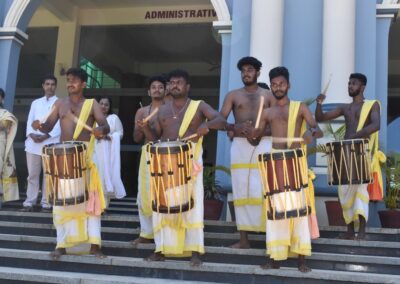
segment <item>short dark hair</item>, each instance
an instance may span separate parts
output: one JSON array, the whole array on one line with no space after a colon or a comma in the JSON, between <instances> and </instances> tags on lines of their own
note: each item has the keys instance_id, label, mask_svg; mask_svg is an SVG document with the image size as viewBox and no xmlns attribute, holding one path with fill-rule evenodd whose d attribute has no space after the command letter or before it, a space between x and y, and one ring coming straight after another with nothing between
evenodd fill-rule
<instances>
[{"instance_id":1,"label":"short dark hair","mask_svg":"<svg viewBox=\"0 0 400 284\"><path fill-rule=\"evenodd\" d=\"M113 114L112 107L112 102L111 98L106 96L101 96L103 97L100 97L99 101L97 102L99 102L103 99L107 99L109 102L109 110L107 114L107 115L112 114Z\"/></svg>"},{"instance_id":2,"label":"short dark hair","mask_svg":"<svg viewBox=\"0 0 400 284\"><path fill-rule=\"evenodd\" d=\"M364 74L360 73L354 73L350 74L349 80L350 79L355 79L359 80L365 87L367 84L367 78Z\"/></svg>"},{"instance_id":3,"label":"short dark hair","mask_svg":"<svg viewBox=\"0 0 400 284\"><path fill-rule=\"evenodd\" d=\"M87 72L83 69L81 68L71 67L73 68L69 68L66 73L67 76L70 75L77 77L83 82L87 82L88 76Z\"/></svg>"},{"instance_id":4,"label":"short dark hair","mask_svg":"<svg viewBox=\"0 0 400 284\"><path fill-rule=\"evenodd\" d=\"M250 65L254 67L257 71L261 71L260 70L262 66L262 63L257 59L254 57L248 56L240 59L237 64L237 67L240 71L244 65Z\"/></svg>"},{"instance_id":5,"label":"short dark hair","mask_svg":"<svg viewBox=\"0 0 400 284\"><path fill-rule=\"evenodd\" d=\"M282 66L278 66L280 67L276 67L270 70L269 74L270 82L273 79L277 77L282 76L289 82L289 72L287 68Z\"/></svg>"},{"instance_id":6,"label":"short dark hair","mask_svg":"<svg viewBox=\"0 0 400 284\"><path fill-rule=\"evenodd\" d=\"M164 88L166 88L166 85L167 81L164 76L163 76L157 75L159 76L154 76L150 77L148 85L148 89L150 89L151 84L156 81L157 81L163 84Z\"/></svg>"},{"instance_id":7,"label":"short dark hair","mask_svg":"<svg viewBox=\"0 0 400 284\"><path fill-rule=\"evenodd\" d=\"M48 74L46 75L42 78L42 84L44 84L46 80L53 80L57 86L57 78L52 74Z\"/></svg>"},{"instance_id":8,"label":"short dark hair","mask_svg":"<svg viewBox=\"0 0 400 284\"><path fill-rule=\"evenodd\" d=\"M178 77L185 78L183 79L187 82L185 83L189 83L190 78L188 72L182 69L176 69L172 71L171 71L168 76L168 81L169 81L174 77Z\"/></svg>"},{"instance_id":9,"label":"short dark hair","mask_svg":"<svg viewBox=\"0 0 400 284\"><path fill-rule=\"evenodd\" d=\"M267 83L262 82L258 82L257 85L262 88L265 89L270 90L270 89Z\"/></svg>"}]
</instances>

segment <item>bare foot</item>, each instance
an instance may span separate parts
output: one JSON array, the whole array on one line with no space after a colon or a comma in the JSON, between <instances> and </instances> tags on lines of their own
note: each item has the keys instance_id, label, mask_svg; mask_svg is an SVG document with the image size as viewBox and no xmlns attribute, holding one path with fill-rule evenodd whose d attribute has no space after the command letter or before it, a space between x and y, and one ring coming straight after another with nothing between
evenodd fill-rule
<instances>
[{"instance_id":1,"label":"bare foot","mask_svg":"<svg viewBox=\"0 0 400 284\"><path fill-rule=\"evenodd\" d=\"M50 253L50 258L51 256L52 260L56 260L55 261L59 260L62 255L66 254L66 250L63 248L58 248L60 249L55 249L54 251Z\"/></svg>"},{"instance_id":2,"label":"bare foot","mask_svg":"<svg viewBox=\"0 0 400 284\"><path fill-rule=\"evenodd\" d=\"M312 271L311 270L311 267L310 269L307 265L306 267L306 263L305 256L303 255L299 255L298 258L298 269L299 271L304 273Z\"/></svg>"},{"instance_id":3,"label":"bare foot","mask_svg":"<svg viewBox=\"0 0 400 284\"><path fill-rule=\"evenodd\" d=\"M159 253L154 253L149 256L143 259L146 261L164 261L165 259L164 255L158 252Z\"/></svg>"},{"instance_id":4,"label":"bare foot","mask_svg":"<svg viewBox=\"0 0 400 284\"><path fill-rule=\"evenodd\" d=\"M306 273L311 271L311 268L310 268L304 264L302 264L298 266L298 270L301 272Z\"/></svg>"},{"instance_id":5,"label":"bare foot","mask_svg":"<svg viewBox=\"0 0 400 284\"><path fill-rule=\"evenodd\" d=\"M195 252L192 252L192 258L191 256L190 266L194 267L198 267L198 266L202 265L202 259L201 261L199 253Z\"/></svg>"},{"instance_id":6,"label":"bare foot","mask_svg":"<svg viewBox=\"0 0 400 284\"><path fill-rule=\"evenodd\" d=\"M103 254L99 246L97 245L92 245L90 250L89 254L93 255L97 258L102 259L107 257L107 256Z\"/></svg>"},{"instance_id":7,"label":"bare foot","mask_svg":"<svg viewBox=\"0 0 400 284\"><path fill-rule=\"evenodd\" d=\"M270 261L263 265L260 265L261 268L266 270L269 269L279 269L280 267L280 262L278 261L270 260Z\"/></svg>"},{"instance_id":8,"label":"bare foot","mask_svg":"<svg viewBox=\"0 0 400 284\"><path fill-rule=\"evenodd\" d=\"M240 241L230 246L230 248L241 249L246 249L250 248L250 246L249 242L244 242Z\"/></svg>"},{"instance_id":9,"label":"bare foot","mask_svg":"<svg viewBox=\"0 0 400 284\"><path fill-rule=\"evenodd\" d=\"M366 239L366 235L365 232L358 232L357 236L353 239L356 240L364 240Z\"/></svg>"},{"instance_id":10,"label":"bare foot","mask_svg":"<svg viewBox=\"0 0 400 284\"><path fill-rule=\"evenodd\" d=\"M139 237L134 240L130 241L130 243L133 247L137 247L138 244L143 243L152 243L152 240L150 239L145 238L141 237Z\"/></svg>"}]
</instances>

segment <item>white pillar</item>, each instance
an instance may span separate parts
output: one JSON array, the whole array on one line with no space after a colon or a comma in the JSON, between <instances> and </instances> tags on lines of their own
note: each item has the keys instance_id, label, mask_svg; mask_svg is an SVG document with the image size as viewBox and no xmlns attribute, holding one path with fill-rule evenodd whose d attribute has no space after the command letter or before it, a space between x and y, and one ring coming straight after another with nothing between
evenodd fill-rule
<instances>
[{"instance_id":1,"label":"white pillar","mask_svg":"<svg viewBox=\"0 0 400 284\"><path fill-rule=\"evenodd\" d=\"M356 0L324 0L323 17L323 35L322 58L321 90L323 90L331 75L331 82L327 93L327 97L324 103L346 103L352 101L348 95L347 84L350 73L354 72L355 64L355 42Z\"/></svg>"},{"instance_id":2,"label":"white pillar","mask_svg":"<svg viewBox=\"0 0 400 284\"><path fill-rule=\"evenodd\" d=\"M80 33L80 27L78 19L78 12L76 7L73 14L73 18L69 20L61 20L58 29L58 37L56 51L54 73L55 76L58 80L57 92L57 96L64 97L68 95L66 84L66 77L64 72L71 67L79 67L79 60L78 56Z\"/></svg>"},{"instance_id":3,"label":"white pillar","mask_svg":"<svg viewBox=\"0 0 400 284\"><path fill-rule=\"evenodd\" d=\"M262 70L259 79L260 82L269 82L268 74L271 69L282 64L283 30L284 0L253 0L252 5L251 31L250 50L250 55L256 58L262 62Z\"/></svg>"}]
</instances>

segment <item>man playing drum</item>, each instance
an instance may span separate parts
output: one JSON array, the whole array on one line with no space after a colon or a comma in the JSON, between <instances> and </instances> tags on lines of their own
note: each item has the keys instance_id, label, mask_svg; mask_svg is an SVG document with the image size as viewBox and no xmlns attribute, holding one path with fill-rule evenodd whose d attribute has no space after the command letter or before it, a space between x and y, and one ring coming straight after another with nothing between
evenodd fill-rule
<instances>
[{"instance_id":1,"label":"man playing drum","mask_svg":"<svg viewBox=\"0 0 400 284\"><path fill-rule=\"evenodd\" d=\"M290 87L288 70L284 67L275 67L269 73L272 93L277 101L272 107L263 111L260 122L259 128L254 130L252 135L260 136L268 123L271 129L273 149L271 153L287 153L288 149L299 149L305 154L305 145L301 142L308 144L312 142L313 138L322 137L322 133L312 115L306 104L290 100L287 95ZM272 217L268 216L266 223L266 236L267 254L270 254L271 261L261 267L265 269L280 267L279 261L287 259L289 256L298 255L298 269L302 272L307 272L311 270L305 265L305 255L311 255L311 231L309 214L315 214L315 207L313 193L312 181L307 176L308 172L306 159L303 153L303 173L301 178L307 181L299 188L279 188L281 194L285 194L280 203L284 202L288 204L287 199L294 197L293 204L297 204L301 201L295 199L300 195L292 194L297 192L292 190L296 190L303 193L300 199L304 197L308 200L303 207L297 208L307 212L293 216L289 216L289 212L278 212L277 208L272 208L271 211L280 213L282 217ZM285 211L289 210L284 204ZM296 214L296 209L291 212ZM308 124L309 130L305 129Z\"/></svg>"},{"instance_id":2,"label":"man playing drum","mask_svg":"<svg viewBox=\"0 0 400 284\"><path fill-rule=\"evenodd\" d=\"M142 148L139 168L138 189L138 194L137 199L139 211L140 227L140 236L130 243L134 246L140 243L149 243L153 238L152 213L150 195L150 183L145 151L145 144ZM149 81L148 94L151 98L151 102L150 105L140 108L136 113L135 118L135 127L133 135L133 138L136 143L142 143L146 144L150 141L149 128L143 126L143 120L150 116L155 111L161 107L164 103L164 98L166 86L166 81L164 77L160 76L152 76ZM152 116L148 123L151 129L157 116Z\"/></svg>"},{"instance_id":3,"label":"man playing drum","mask_svg":"<svg viewBox=\"0 0 400 284\"><path fill-rule=\"evenodd\" d=\"M385 158L384 154L378 150L378 132L380 128L380 106L378 101L366 101L363 94L367 83L367 77L360 73L354 73L350 75L348 86L348 91L349 95L352 99L352 103L348 104L343 104L330 111L324 113L322 109L322 103L326 97L322 94L317 97L317 106L315 112L315 117L318 122L328 121L344 115L346 130L344 139L351 139L370 138L369 146L372 151L372 168L374 180L373 184L358 184L342 185L338 187L339 197L343 210L343 214L347 227L347 233L341 236L346 239L365 239L365 228L368 218L369 200L382 200L382 177L379 163L384 162ZM359 226L358 236L355 235L355 226Z\"/></svg>"},{"instance_id":4,"label":"man playing drum","mask_svg":"<svg viewBox=\"0 0 400 284\"><path fill-rule=\"evenodd\" d=\"M87 152L86 163L88 170L87 176L90 177L87 190L92 193L91 195L95 200L90 199L83 203L75 205L59 206L54 206L53 211L53 219L57 234L57 245L55 251L51 253L51 257L55 260L59 259L61 255L65 254L67 248L71 248L83 244L91 244L89 253L101 258L105 257L102 253L100 248L101 244L101 213L105 207L104 195L101 186L101 182L95 165L91 160L94 144L94 138L104 138L109 131L109 127L105 117L98 103L93 99L85 99L83 95L87 80L87 74L82 68L70 68L67 72L67 88L69 96L56 101L53 108L46 121L42 123L38 120L33 121L32 127L46 133L50 132L58 120L60 120L61 132L61 142L73 140L87 142L89 148ZM92 134L88 129L87 125L93 125L97 121L98 127L92 129ZM94 210L89 210L88 204L96 204ZM79 120L77 124L71 117L78 116Z\"/></svg>"},{"instance_id":5,"label":"man playing drum","mask_svg":"<svg viewBox=\"0 0 400 284\"><path fill-rule=\"evenodd\" d=\"M267 128L261 139L249 139L250 129L255 124L257 117L257 111L263 98L263 104L262 108L270 107L275 100L269 90L259 87L256 80L260 76L261 62L253 57L244 57L238 61L237 67L241 72L241 76L244 87L232 91L227 94L220 112L227 119L232 110L236 124L228 124L225 130L235 133L231 147L231 161L232 183L233 198L237 228L240 233L240 241L232 245L233 248L249 248L250 244L248 240L248 232L265 232L265 217L262 211L263 198L262 195L262 188L256 163L258 154L269 151L271 148L270 133L269 127Z\"/></svg>"},{"instance_id":6,"label":"man playing drum","mask_svg":"<svg viewBox=\"0 0 400 284\"><path fill-rule=\"evenodd\" d=\"M152 261L159 261L164 260L164 256L191 256L191 266L197 266L202 264L199 255L204 253L203 210L203 190L202 149L202 137L208 133L210 129L223 129L227 123L222 116L205 102L191 100L188 95L190 89L189 76L187 72L183 70L174 70L169 75L170 90L173 100L167 102L160 107L157 120L155 122L155 134L151 141L159 138L164 141L181 139L187 137L192 137L193 145L193 159L198 167L198 172L194 179L194 191L192 197L194 201L194 207L186 212L175 214L169 214L157 212L153 212L153 220L154 238L156 246L155 253L148 257L147 260ZM149 128L149 124L145 124L143 128Z\"/></svg>"}]
</instances>

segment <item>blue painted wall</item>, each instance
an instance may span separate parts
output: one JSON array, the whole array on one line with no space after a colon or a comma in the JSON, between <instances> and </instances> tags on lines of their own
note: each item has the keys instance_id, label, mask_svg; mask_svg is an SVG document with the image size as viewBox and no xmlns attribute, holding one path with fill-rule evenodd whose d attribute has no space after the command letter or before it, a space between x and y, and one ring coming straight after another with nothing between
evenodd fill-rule
<instances>
[{"instance_id":1,"label":"blue painted wall","mask_svg":"<svg viewBox=\"0 0 400 284\"><path fill-rule=\"evenodd\" d=\"M225 96L230 90L236 89L242 87L242 83L239 70L236 67L238 60L242 57L249 55L250 45L251 11L251 1L236 0L232 0L232 10L231 14L232 20L232 33L229 40L228 40L222 44L230 43L229 51L223 46L223 51L229 52L228 62L225 66L229 66L228 70L221 71L220 108ZM230 142L225 132L218 132L218 142L216 162L219 165L230 167ZM230 177L221 173L217 173L217 178L223 186L229 186L231 183ZM232 123L233 121L232 114L229 119ZM226 59L224 53L223 56L223 60Z\"/></svg>"},{"instance_id":2,"label":"blue painted wall","mask_svg":"<svg viewBox=\"0 0 400 284\"><path fill-rule=\"evenodd\" d=\"M319 94L320 89L322 58L322 30L323 1L317 0L300 1L296 0L285 0L284 21L283 54L283 65L289 69L290 74L291 88L289 93L290 99L303 101L310 98L314 98ZM312 111L315 108L311 106Z\"/></svg>"}]
</instances>

